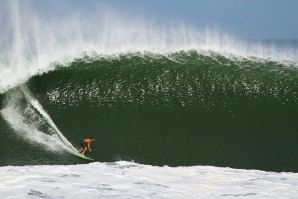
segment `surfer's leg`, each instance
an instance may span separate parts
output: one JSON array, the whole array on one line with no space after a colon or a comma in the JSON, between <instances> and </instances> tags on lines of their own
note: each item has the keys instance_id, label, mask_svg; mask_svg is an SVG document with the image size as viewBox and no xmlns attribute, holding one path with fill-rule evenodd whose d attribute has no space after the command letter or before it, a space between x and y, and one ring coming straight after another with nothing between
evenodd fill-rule
<instances>
[{"instance_id":1,"label":"surfer's leg","mask_svg":"<svg viewBox=\"0 0 298 199\"><path fill-rule=\"evenodd\" d=\"M81 140L81 144L80 142L81 148L77 151L79 152L83 151L83 148L84 150L86 146L85 145L83 140Z\"/></svg>"},{"instance_id":2,"label":"surfer's leg","mask_svg":"<svg viewBox=\"0 0 298 199\"><path fill-rule=\"evenodd\" d=\"M82 153L84 156L85 151L86 153L87 148L88 147L85 147Z\"/></svg>"}]
</instances>

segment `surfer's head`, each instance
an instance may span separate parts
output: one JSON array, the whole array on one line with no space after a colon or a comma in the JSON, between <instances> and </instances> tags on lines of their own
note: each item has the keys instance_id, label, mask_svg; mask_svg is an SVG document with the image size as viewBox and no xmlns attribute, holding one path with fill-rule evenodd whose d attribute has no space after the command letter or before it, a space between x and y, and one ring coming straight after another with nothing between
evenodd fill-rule
<instances>
[{"instance_id":1,"label":"surfer's head","mask_svg":"<svg viewBox=\"0 0 298 199\"><path fill-rule=\"evenodd\" d=\"M95 141L95 137L93 136L89 138L93 141Z\"/></svg>"}]
</instances>

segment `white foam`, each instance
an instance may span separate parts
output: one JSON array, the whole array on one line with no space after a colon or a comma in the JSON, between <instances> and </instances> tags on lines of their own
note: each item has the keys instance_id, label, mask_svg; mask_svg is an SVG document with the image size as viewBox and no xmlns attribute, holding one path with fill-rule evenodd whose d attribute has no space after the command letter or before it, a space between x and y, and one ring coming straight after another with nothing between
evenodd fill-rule
<instances>
[{"instance_id":1,"label":"white foam","mask_svg":"<svg viewBox=\"0 0 298 199\"><path fill-rule=\"evenodd\" d=\"M27 120L22 116L17 108L18 107L8 107L2 110L1 109L1 114L4 118L11 126L15 131L17 135L18 135L33 144L39 144L43 146L47 149L54 151L58 151L63 149L61 144L58 139L51 135L46 134L32 126L23 121Z\"/></svg>"},{"instance_id":2,"label":"white foam","mask_svg":"<svg viewBox=\"0 0 298 199\"><path fill-rule=\"evenodd\" d=\"M59 141L61 141L65 147L69 152L76 153L77 151L73 146L64 136L60 131L51 118L43 108L41 105L33 96L29 91L28 89L23 87L22 90L22 91L24 94L29 103L43 116L42 119L46 121L53 129L55 133L59 139Z\"/></svg>"},{"instance_id":3,"label":"white foam","mask_svg":"<svg viewBox=\"0 0 298 199\"><path fill-rule=\"evenodd\" d=\"M67 151L71 153L76 153L77 151L73 146L64 136L56 126L50 117L42 107L40 103L34 98L27 88L22 87L6 94L6 99L4 103L4 108L0 112L0 113L9 125L13 128L15 133L28 141L33 144L37 144L42 146L46 149L54 151Z\"/></svg>"},{"instance_id":4,"label":"white foam","mask_svg":"<svg viewBox=\"0 0 298 199\"><path fill-rule=\"evenodd\" d=\"M167 167L157 167L127 162L117 162L115 163L92 163L87 165L33 166L16 167L14 166L0 167L0 193L3 198L33 198L37 197L50 198L101 198L105 199L144 198L182 199L189 198L258 198L262 199L267 198L295 198L298 194L298 174L294 173L278 173L253 170L245 170L204 166L180 167L175 168Z\"/></svg>"},{"instance_id":5,"label":"white foam","mask_svg":"<svg viewBox=\"0 0 298 199\"><path fill-rule=\"evenodd\" d=\"M182 23L178 23L173 25L163 24L158 25L155 21L139 17L131 17L118 14L112 8L106 7L100 7L96 8L92 11L83 12L79 10L68 11L65 15L54 16L56 12L57 8L65 6L65 4L49 8L54 14L46 17L39 14L38 13L43 11L37 9L31 1L25 1L8 0L0 3L0 13L2 13L0 21L1 35L7 35L0 38L0 93L4 92L16 85L23 83L32 76L39 73L46 72L53 69L53 63L59 62L65 64L84 54L114 55L120 53L149 51L155 53L166 53L194 49L198 51L214 51L228 56L232 54L236 56L248 57L252 56L264 58L273 58L277 60L293 60L297 61L297 51L292 49L285 49L267 48L259 44L253 45L238 40L217 30L210 29L198 30L188 25Z\"/></svg>"}]
</instances>

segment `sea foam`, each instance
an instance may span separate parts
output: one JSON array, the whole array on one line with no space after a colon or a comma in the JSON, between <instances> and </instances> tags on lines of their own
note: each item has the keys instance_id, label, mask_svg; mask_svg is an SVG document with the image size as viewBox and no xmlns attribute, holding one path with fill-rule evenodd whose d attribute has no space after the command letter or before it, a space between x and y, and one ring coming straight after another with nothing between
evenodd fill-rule
<instances>
[{"instance_id":1,"label":"sea foam","mask_svg":"<svg viewBox=\"0 0 298 199\"><path fill-rule=\"evenodd\" d=\"M294 173L278 173L253 170L245 170L204 166L180 167L158 167L127 162L103 163L97 162L85 165L51 166L30 166L16 167L12 166L0 167L0 193L3 198L80 198L103 198L105 199L144 198L182 199L187 198L283 198L295 198L298 194L298 174Z\"/></svg>"}]
</instances>

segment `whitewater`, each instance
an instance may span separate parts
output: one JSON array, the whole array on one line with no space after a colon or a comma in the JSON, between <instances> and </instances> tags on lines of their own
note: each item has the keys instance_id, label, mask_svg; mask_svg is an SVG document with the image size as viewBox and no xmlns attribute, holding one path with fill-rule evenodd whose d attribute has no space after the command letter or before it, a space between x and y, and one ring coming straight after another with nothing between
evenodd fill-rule
<instances>
[{"instance_id":1,"label":"whitewater","mask_svg":"<svg viewBox=\"0 0 298 199\"><path fill-rule=\"evenodd\" d=\"M0 168L0 191L2 198L80 198L84 197L91 198L116 199L133 198L176 198L178 199L191 198L296 198L298 191L298 174L290 173L278 173L253 170L243 170L227 168L219 168L207 166L179 167L174 168L165 166L163 167L157 167L122 161L113 163L92 163L83 165L55 166L35 166L13 167L9 166Z\"/></svg>"},{"instance_id":2,"label":"whitewater","mask_svg":"<svg viewBox=\"0 0 298 199\"><path fill-rule=\"evenodd\" d=\"M15 135L25 140L28 144L56 155L61 159L77 150L59 129L46 111L25 85L31 79L39 75L46 74L62 66L66 68L78 59L85 57L97 59L103 58L113 60L130 53L140 53L140 57L149 54L166 56L174 62L182 62L178 59L172 59L171 54L179 52L187 52L193 50L198 53L219 62L218 54L235 62L249 60L263 63L272 61L293 68L297 68L298 56L297 48L279 48L275 46L264 46L258 42L250 43L236 39L231 36L214 29L208 29L200 31L188 25L182 24L175 26L162 25L140 18L133 18L122 16L112 12L107 12L102 8L97 8L102 12L92 13L77 13L61 18L44 18L34 11L30 3L23 3L16 1L2 1L0 5L0 22L1 26L0 51L0 90L1 108L0 113L5 122L15 131ZM0 198L108 198L114 199L127 198L280 198L297 198L298 192L298 174L289 172L275 172L206 166L180 166L176 167L162 166L154 166L131 162L114 160L114 162L95 162L86 164L66 165L46 165L4 166L0 167ZM55 92L48 93L55 101Z\"/></svg>"}]
</instances>

